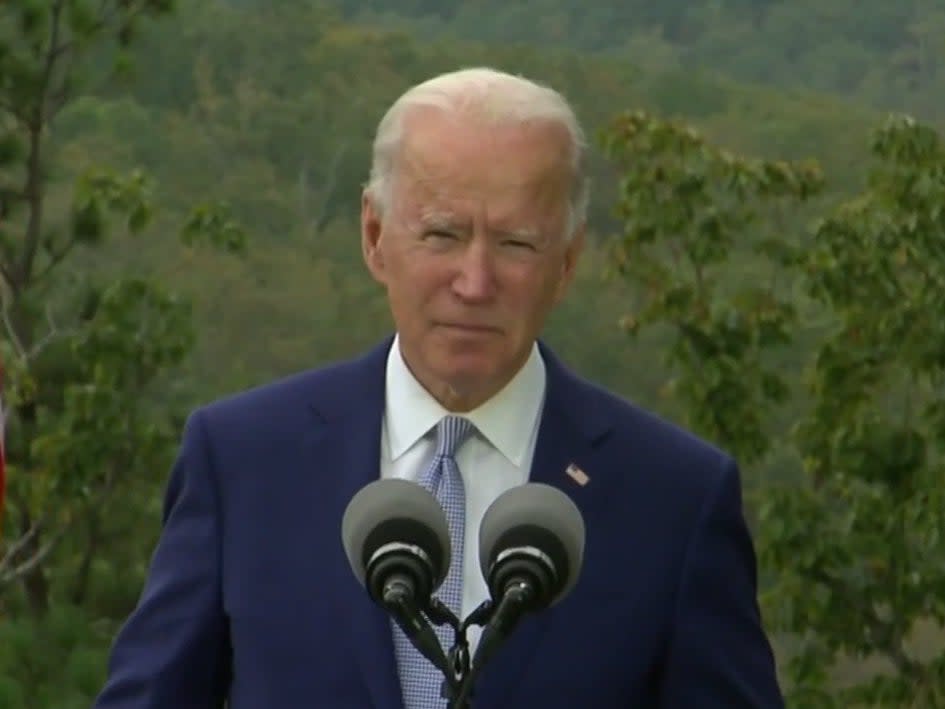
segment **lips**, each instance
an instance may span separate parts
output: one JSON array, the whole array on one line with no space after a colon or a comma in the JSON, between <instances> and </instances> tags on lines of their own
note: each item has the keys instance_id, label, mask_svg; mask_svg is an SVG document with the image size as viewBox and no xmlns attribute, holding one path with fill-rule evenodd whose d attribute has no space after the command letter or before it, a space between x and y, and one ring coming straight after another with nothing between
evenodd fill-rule
<instances>
[{"instance_id":1,"label":"lips","mask_svg":"<svg viewBox=\"0 0 945 709\"><path fill-rule=\"evenodd\" d=\"M474 333L496 333L500 332L499 328L493 326L477 324L448 322L438 323L442 327L459 331Z\"/></svg>"}]
</instances>

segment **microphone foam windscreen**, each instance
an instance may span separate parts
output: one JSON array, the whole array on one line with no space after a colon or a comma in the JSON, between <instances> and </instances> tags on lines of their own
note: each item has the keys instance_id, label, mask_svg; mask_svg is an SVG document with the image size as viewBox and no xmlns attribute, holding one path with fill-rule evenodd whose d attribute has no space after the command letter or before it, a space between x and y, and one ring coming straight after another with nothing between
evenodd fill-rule
<instances>
[{"instance_id":1,"label":"microphone foam windscreen","mask_svg":"<svg viewBox=\"0 0 945 709\"><path fill-rule=\"evenodd\" d=\"M582 515L570 497L555 487L541 483L527 483L509 489L493 502L487 510L480 526L479 542L480 565L484 575L488 578L491 563L502 550L497 547L510 537L527 538L529 543L553 558L558 557L557 550L562 548L566 558L566 569L555 569L558 574L567 574L556 597L556 601L564 597L577 581L583 561L585 538L585 527ZM545 549L546 540L550 537L557 541L553 549ZM525 535L511 534L522 529ZM527 533L529 528L541 533Z\"/></svg>"},{"instance_id":2,"label":"microphone foam windscreen","mask_svg":"<svg viewBox=\"0 0 945 709\"><path fill-rule=\"evenodd\" d=\"M442 581L449 568L451 551L448 524L444 511L434 496L422 486L414 482L400 479L380 479L366 485L353 496L344 513L341 532L344 549L353 572L361 584L365 584L367 559L384 543L401 542L420 546L434 563L437 582Z\"/></svg>"}]
</instances>

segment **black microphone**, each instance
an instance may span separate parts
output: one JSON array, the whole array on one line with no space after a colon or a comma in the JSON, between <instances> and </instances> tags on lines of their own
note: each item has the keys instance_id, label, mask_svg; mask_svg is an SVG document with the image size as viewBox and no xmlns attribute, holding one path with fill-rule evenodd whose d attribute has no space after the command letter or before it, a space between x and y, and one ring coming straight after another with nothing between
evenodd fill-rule
<instances>
[{"instance_id":1,"label":"black microphone","mask_svg":"<svg viewBox=\"0 0 945 709\"><path fill-rule=\"evenodd\" d=\"M420 610L427 607L434 591L442 584L449 570L451 551L448 523L443 509L431 493L416 483L399 479L385 479L372 482L358 491L348 504L342 520L342 538L345 551L353 572L373 600L389 612L416 648L446 675L452 674L447 658L433 629Z\"/></svg>"},{"instance_id":2,"label":"black microphone","mask_svg":"<svg viewBox=\"0 0 945 709\"><path fill-rule=\"evenodd\" d=\"M480 564L490 592L494 609L488 624L484 627L472 665L476 675L509 636L525 614L540 611L558 602L570 592L578 579L583 561L585 530L583 518L575 503L563 492L549 485L538 483L527 483L506 491L487 509L480 527ZM467 685L464 694L471 690Z\"/></svg>"}]
</instances>

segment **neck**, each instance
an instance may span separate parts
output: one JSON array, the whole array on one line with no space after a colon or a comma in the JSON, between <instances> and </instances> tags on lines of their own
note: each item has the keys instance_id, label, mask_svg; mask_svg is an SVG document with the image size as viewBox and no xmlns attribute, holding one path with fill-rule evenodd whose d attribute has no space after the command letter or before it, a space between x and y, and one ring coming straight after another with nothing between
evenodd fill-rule
<instances>
[{"instance_id":1,"label":"neck","mask_svg":"<svg viewBox=\"0 0 945 709\"><path fill-rule=\"evenodd\" d=\"M417 378L423 387L450 413L467 413L479 407L491 399L503 387L499 387L492 390L472 390L462 391L451 385L444 383L431 385Z\"/></svg>"}]
</instances>

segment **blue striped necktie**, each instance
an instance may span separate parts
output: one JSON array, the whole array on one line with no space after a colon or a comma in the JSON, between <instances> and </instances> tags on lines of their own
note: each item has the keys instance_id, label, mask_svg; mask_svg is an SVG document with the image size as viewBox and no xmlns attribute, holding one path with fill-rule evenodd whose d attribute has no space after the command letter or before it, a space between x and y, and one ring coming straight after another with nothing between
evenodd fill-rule
<instances>
[{"instance_id":1,"label":"blue striped necktie","mask_svg":"<svg viewBox=\"0 0 945 709\"><path fill-rule=\"evenodd\" d=\"M437 438L435 455L418 481L435 495L445 511L449 527L452 548L451 565L444 583L434 595L452 610L456 616L462 618L463 552L465 525L465 495L464 484L454 457L455 453L473 431L471 422L461 417L447 416L440 421L436 428ZM416 650L397 625L393 626L396 657L400 674L405 709L443 709L447 702L441 695L442 673ZM450 626L438 626L434 628L446 653L451 648L454 638Z\"/></svg>"}]
</instances>

